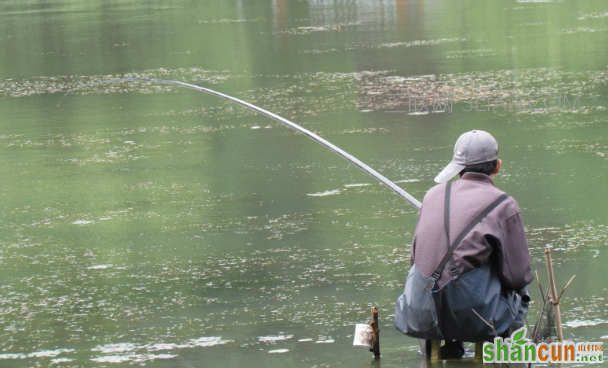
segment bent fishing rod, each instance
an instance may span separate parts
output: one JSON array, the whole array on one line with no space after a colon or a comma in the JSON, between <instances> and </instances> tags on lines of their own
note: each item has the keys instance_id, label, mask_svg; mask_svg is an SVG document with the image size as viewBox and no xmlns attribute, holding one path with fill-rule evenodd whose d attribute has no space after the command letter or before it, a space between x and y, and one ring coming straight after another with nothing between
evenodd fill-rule
<instances>
[{"instance_id":1,"label":"bent fishing rod","mask_svg":"<svg viewBox=\"0 0 608 368\"><path fill-rule=\"evenodd\" d=\"M242 106L250 109L262 115L266 116L295 130L301 133L334 152L350 162L378 181L386 186L417 209L421 210L421 203L407 192L385 177L358 159L335 145L314 133L278 115L247 102L225 94L203 87L178 81L157 79L139 78L123 78L119 79L112 79L95 82L75 88L67 92L60 100L57 106L59 107L64 98L74 91L90 86L101 84L126 82L145 83L156 83L188 88L201 92L216 96L236 103Z\"/></svg>"}]
</instances>

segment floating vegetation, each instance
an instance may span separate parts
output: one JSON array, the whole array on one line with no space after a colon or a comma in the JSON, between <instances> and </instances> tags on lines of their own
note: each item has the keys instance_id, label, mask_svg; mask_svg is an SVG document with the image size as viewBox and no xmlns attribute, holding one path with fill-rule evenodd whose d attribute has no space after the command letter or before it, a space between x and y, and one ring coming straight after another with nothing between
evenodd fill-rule
<instances>
[{"instance_id":1,"label":"floating vegetation","mask_svg":"<svg viewBox=\"0 0 608 368\"><path fill-rule=\"evenodd\" d=\"M518 50L515 47L510 49L502 49L486 48L470 50L447 51L447 59L467 59L474 58L493 57L499 55L503 55Z\"/></svg>"},{"instance_id":2,"label":"floating vegetation","mask_svg":"<svg viewBox=\"0 0 608 368\"><path fill-rule=\"evenodd\" d=\"M501 112L510 109L511 112L525 114L552 114L550 110L538 108L543 102L537 98L533 101L538 111L533 111L529 108L530 96L540 95L545 96L552 95L562 97L567 94L571 105L580 95L580 100L601 98L600 91L608 86L608 71L569 72L544 68L542 69L507 70L471 73L426 75L404 77L385 75L367 76L361 86L361 99L357 107L383 111L408 108L408 96L412 96L410 103L413 114L426 112L428 111L414 111L414 104L417 100L419 110L424 96L451 96L453 103L470 102L473 95L473 110L478 97L481 109L486 110L486 103L491 104L492 111ZM604 106L588 106L581 101L581 110L563 107L560 102L560 113L589 113L595 111L603 111ZM548 101L553 104L549 108L557 107L557 99ZM509 105L508 95L517 102ZM504 106L497 102L499 98L503 99ZM430 105L430 97L426 103Z\"/></svg>"},{"instance_id":3,"label":"floating vegetation","mask_svg":"<svg viewBox=\"0 0 608 368\"><path fill-rule=\"evenodd\" d=\"M68 75L52 77L43 76L20 80L8 79L0 79L0 93L5 97L21 97L39 94L60 93L65 93L73 89L108 79L125 78L156 78L188 80L194 83L200 83L217 84L233 78L243 78L225 71L207 70L200 68L193 68L169 69L161 68L154 70L147 70L111 76L103 75L80 76L74 75ZM81 95L90 94L104 94L131 93L135 92L145 94L175 92L175 87L163 85L149 85L138 83L118 83L92 86L76 92Z\"/></svg>"},{"instance_id":4,"label":"floating vegetation","mask_svg":"<svg viewBox=\"0 0 608 368\"><path fill-rule=\"evenodd\" d=\"M362 25L370 23L370 21L362 20L352 22L344 23L338 23L330 25L316 26L302 26L285 30L278 30L271 33L274 34L278 34L299 35L315 33L319 32L338 31L346 30L348 28L353 28Z\"/></svg>"},{"instance_id":5,"label":"floating vegetation","mask_svg":"<svg viewBox=\"0 0 608 368\"><path fill-rule=\"evenodd\" d=\"M447 39L443 39L421 40L409 41L405 42L401 42L383 43L378 46L378 48L383 48L404 47L421 46L434 45L446 43L459 42L463 42L467 40L466 38L451 38Z\"/></svg>"},{"instance_id":6,"label":"floating vegetation","mask_svg":"<svg viewBox=\"0 0 608 368\"><path fill-rule=\"evenodd\" d=\"M391 76L389 71L346 73L302 73L288 76L272 75L251 76L273 82L274 87L262 87L241 91L239 97L292 119L323 114L335 114L337 110L378 111L390 111L404 106L407 96L451 95L454 103L470 102L470 96L477 96L482 110L489 104L491 110L499 113L510 108L512 113L534 115L550 115L554 113L546 109L530 110L529 106L529 95L568 95L571 105L580 96L582 114L604 111L605 107L584 102L600 98L608 83L607 71L566 72L560 69L536 69L505 70L471 73L404 76ZM73 88L101 80L102 76L43 77L27 80L0 80L0 89L6 96L17 97L45 93L65 92ZM219 121L254 116L252 111L221 103L182 110L169 110L140 114L141 118L150 117L198 116L215 121ZM127 74L124 76L162 78L183 78L187 81L213 84L244 77L224 72L193 68L172 70L160 69ZM129 83L88 87L76 92L82 94L142 93L146 94L175 92L174 87ZM118 160L138 160L147 156L134 154L141 146L128 146L118 150L112 150L82 162L114 162ZM215 126L203 125L189 128L169 127L140 128L139 131L154 130L162 132L216 132L239 127L231 124ZM328 132L332 134L387 132L386 128L365 128L361 129ZM9 145L22 146L42 143L15 139ZM447 55L460 55L464 57L485 54L465 51ZM565 108L561 106L560 113L580 112ZM408 111L416 115L426 115L426 111ZM258 125L252 124L240 127L255 129ZM542 106L542 101L535 101L536 106ZM509 95L516 101L510 104Z\"/></svg>"},{"instance_id":7,"label":"floating vegetation","mask_svg":"<svg viewBox=\"0 0 608 368\"><path fill-rule=\"evenodd\" d=\"M429 46L447 43L460 42L464 42L468 40L465 38L440 38L442 39L419 40L400 42L382 43L378 45L372 44L363 44L349 45L339 48L318 49L304 50L297 52L301 54L321 54L333 52L341 52L371 50L378 49L397 48L401 47L405 48L423 46Z\"/></svg>"},{"instance_id":8,"label":"floating vegetation","mask_svg":"<svg viewBox=\"0 0 608 368\"><path fill-rule=\"evenodd\" d=\"M261 17L256 17L258 18L245 19L247 18L231 19L218 19L202 20L198 21L198 23L203 24L221 24L242 23L250 23L261 22L266 21L266 19Z\"/></svg>"},{"instance_id":9,"label":"floating vegetation","mask_svg":"<svg viewBox=\"0 0 608 368\"><path fill-rule=\"evenodd\" d=\"M358 85L363 79L388 72L363 71L350 73L301 73L293 75L255 75L246 77L266 80L273 87L261 87L240 91L238 97L291 119L328 114L335 114L342 109L355 109ZM235 79L243 79L244 75L236 75L223 71L216 71L197 68L171 70L165 69L143 71L111 76L90 76L40 77L24 80L0 80L0 96L11 97L22 97L40 94L64 93L75 88L87 86L73 93L79 95L139 93L150 94L175 93L175 87L170 86L128 82L98 85L88 85L109 78L171 78L204 85L222 83ZM141 118L148 118L198 116L209 120L218 121L254 116L254 112L222 101L184 110L168 110L140 113ZM191 128L171 127L138 128L140 133L148 129L159 130L169 133L173 131L212 132L235 128L235 125L203 126ZM93 162L115 161L128 155L128 160L146 158L130 153L117 151L115 157L111 151L108 155L94 157ZM136 151L139 147L126 147L127 151ZM69 98L62 108L70 108ZM240 126L248 129L255 124ZM20 141L16 141L12 144L25 144Z\"/></svg>"},{"instance_id":10,"label":"floating vegetation","mask_svg":"<svg viewBox=\"0 0 608 368\"><path fill-rule=\"evenodd\" d=\"M339 25L332 26L310 26L293 28L288 30L275 31L273 34L288 34L292 35L307 34L318 32L335 31L339 31L342 27Z\"/></svg>"},{"instance_id":11,"label":"floating vegetation","mask_svg":"<svg viewBox=\"0 0 608 368\"><path fill-rule=\"evenodd\" d=\"M182 6L176 5L173 5L169 6L155 6L151 8L154 10L166 10L179 9L183 9L186 7Z\"/></svg>"},{"instance_id":12,"label":"floating vegetation","mask_svg":"<svg viewBox=\"0 0 608 368\"><path fill-rule=\"evenodd\" d=\"M295 236L295 228L305 232L324 223L340 223L354 233L351 238L340 239L338 244L320 244L316 247L263 242L238 249L206 250L204 256L190 257L159 246L157 241L146 241L145 252L133 254L133 245L110 248L81 249L61 244L38 249L36 256L20 257L24 246L38 239L8 241L16 246L2 248L0 255L5 267L18 268L36 261L39 268L54 267L59 261L63 266L52 275L10 276L6 278L0 298L0 309L7 336L21 336L21 331L35 327L45 332L50 326L46 315L51 313L66 324L68 335L64 345L80 347L53 351L39 350L30 353L11 350L9 339L0 343L2 360L43 359L78 359L85 352L94 363L126 363L141 364L160 359L176 359L180 349L211 348L232 344L243 349L257 349L268 346L278 351L291 350L294 342L313 343L317 346L348 340L352 325L368 318L368 291L371 286L388 294L403 287L403 273L409 265L409 250L403 239L413 236L404 228L382 226L378 224L397 216L400 221L407 215L389 207L358 212L348 208L334 208L329 211L299 212L278 217L264 216L237 217L189 226L163 213L164 229L172 238L186 232L204 244L218 237L244 232L263 235ZM556 266L563 267L565 261L589 261L608 241L608 226L591 222L579 222L564 226L528 228L527 232L534 259L541 259L542 248L533 245L550 243L554 246ZM596 295L583 300L568 295L563 301L566 327L574 329L605 325L605 298L599 289ZM196 191L200 203L211 202L224 207L235 197L216 196L194 184L179 187L145 181L136 187L125 186L123 190L134 191L148 190L151 196L158 197L161 192L170 198L183 191ZM124 341L87 346L93 337L105 331L108 320L116 325L108 341ZM123 222L143 218L149 209L134 209L120 213ZM379 186L354 183L342 190L370 190ZM269 323L289 323L290 330L277 333ZM383 325L390 326L392 314L386 309L381 316ZM381 297L377 303L388 306L394 302L393 297ZM41 343L52 341L52 336L43 334L38 338ZM187 312L200 307L205 307L205 314ZM175 336L201 336L207 336L182 340ZM66 282L75 278L79 283L76 287ZM167 253L159 259L156 254L164 249ZM188 205L197 207L197 201L187 201ZM135 256L139 259L135 264L129 259ZM581 305L587 306L584 311L575 308ZM153 236L163 240L162 232ZM407 183L417 179L402 179ZM99 313L106 317L98 321Z\"/></svg>"}]
</instances>

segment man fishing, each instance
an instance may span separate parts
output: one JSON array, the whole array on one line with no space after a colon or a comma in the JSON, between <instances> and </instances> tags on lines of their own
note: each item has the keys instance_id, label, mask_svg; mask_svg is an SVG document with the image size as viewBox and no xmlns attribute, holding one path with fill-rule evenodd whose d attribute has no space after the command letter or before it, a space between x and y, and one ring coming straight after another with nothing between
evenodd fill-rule
<instances>
[{"instance_id":1,"label":"man fishing","mask_svg":"<svg viewBox=\"0 0 608 368\"><path fill-rule=\"evenodd\" d=\"M503 163L498 157L498 145L494 137L485 131L473 130L460 136L455 145L453 159L434 180L439 184L429 190L424 198L411 248L412 269L408 277L404 294L396 305L395 326L407 335L428 340L446 340L441 352L443 357L461 357L464 353L463 341L475 342L492 340L494 333L484 322L492 321L498 335L505 335L522 326L528 307L527 285L533 280L527 243L520 209L516 201L494 186L493 177L500 172ZM455 175L461 175L457 181L449 182Z\"/></svg>"},{"instance_id":2,"label":"man fishing","mask_svg":"<svg viewBox=\"0 0 608 368\"><path fill-rule=\"evenodd\" d=\"M231 96L206 88L178 81L140 78L124 78L99 81L89 85L127 82L164 84L188 88L228 100L255 111L299 132L319 143L349 161L380 182L421 211L412 247L412 265L403 295L398 300L395 316L395 326L405 334L425 340L446 340L446 352L457 351L460 356L465 353L461 341L481 341L492 340L496 333L505 334L523 323L529 300L526 287L533 278L530 268L530 261L519 207L513 199L494 187L492 177L500 171L502 161L497 159L498 145L491 135L482 131L474 131L463 134L456 144L453 161L434 179L441 184L431 189L425 197L423 211L421 203L401 188L359 160L330 142L292 122L267 110ZM453 184L445 182L460 173L462 178ZM57 105L70 93L85 86L68 91ZM459 235L455 239L450 233ZM440 213L444 214L442 223Z\"/></svg>"}]
</instances>

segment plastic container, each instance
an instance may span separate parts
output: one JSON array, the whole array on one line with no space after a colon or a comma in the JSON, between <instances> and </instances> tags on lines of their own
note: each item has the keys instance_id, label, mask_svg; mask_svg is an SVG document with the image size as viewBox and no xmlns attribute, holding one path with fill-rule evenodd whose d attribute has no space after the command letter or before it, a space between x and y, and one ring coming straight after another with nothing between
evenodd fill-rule
<instances>
[{"instance_id":1,"label":"plastic container","mask_svg":"<svg viewBox=\"0 0 608 368\"><path fill-rule=\"evenodd\" d=\"M371 349L372 345L372 327L367 324L356 324L353 346L362 348Z\"/></svg>"}]
</instances>

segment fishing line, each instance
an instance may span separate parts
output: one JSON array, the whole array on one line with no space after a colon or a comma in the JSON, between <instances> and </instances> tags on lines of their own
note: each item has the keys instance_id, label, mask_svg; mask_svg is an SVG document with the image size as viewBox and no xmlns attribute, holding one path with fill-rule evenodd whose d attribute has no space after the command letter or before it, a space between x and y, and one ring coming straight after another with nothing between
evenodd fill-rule
<instances>
[{"instance_id":1,"label":"fishing line","mask_svg":"<svg viewBox=\"0 0 608 368\"><path fill-rule=\"evenodd\" d=\"M390 189L420 211L421 203L404 190L373 169L350 154L314 133L278 115L249 103L231 96L206 88L195 85L177 81L157 79L137 78L122 78L120 79L112 79L95 82L75 88L67 92L60 100L57 107L59 107L64 98L74 91L98 84L116 83L123 82L150 83L156 83L188 88L222 98L236 103L259 113L285 125L303 134L341 156Z\"/></svg>"}]
</instances>

